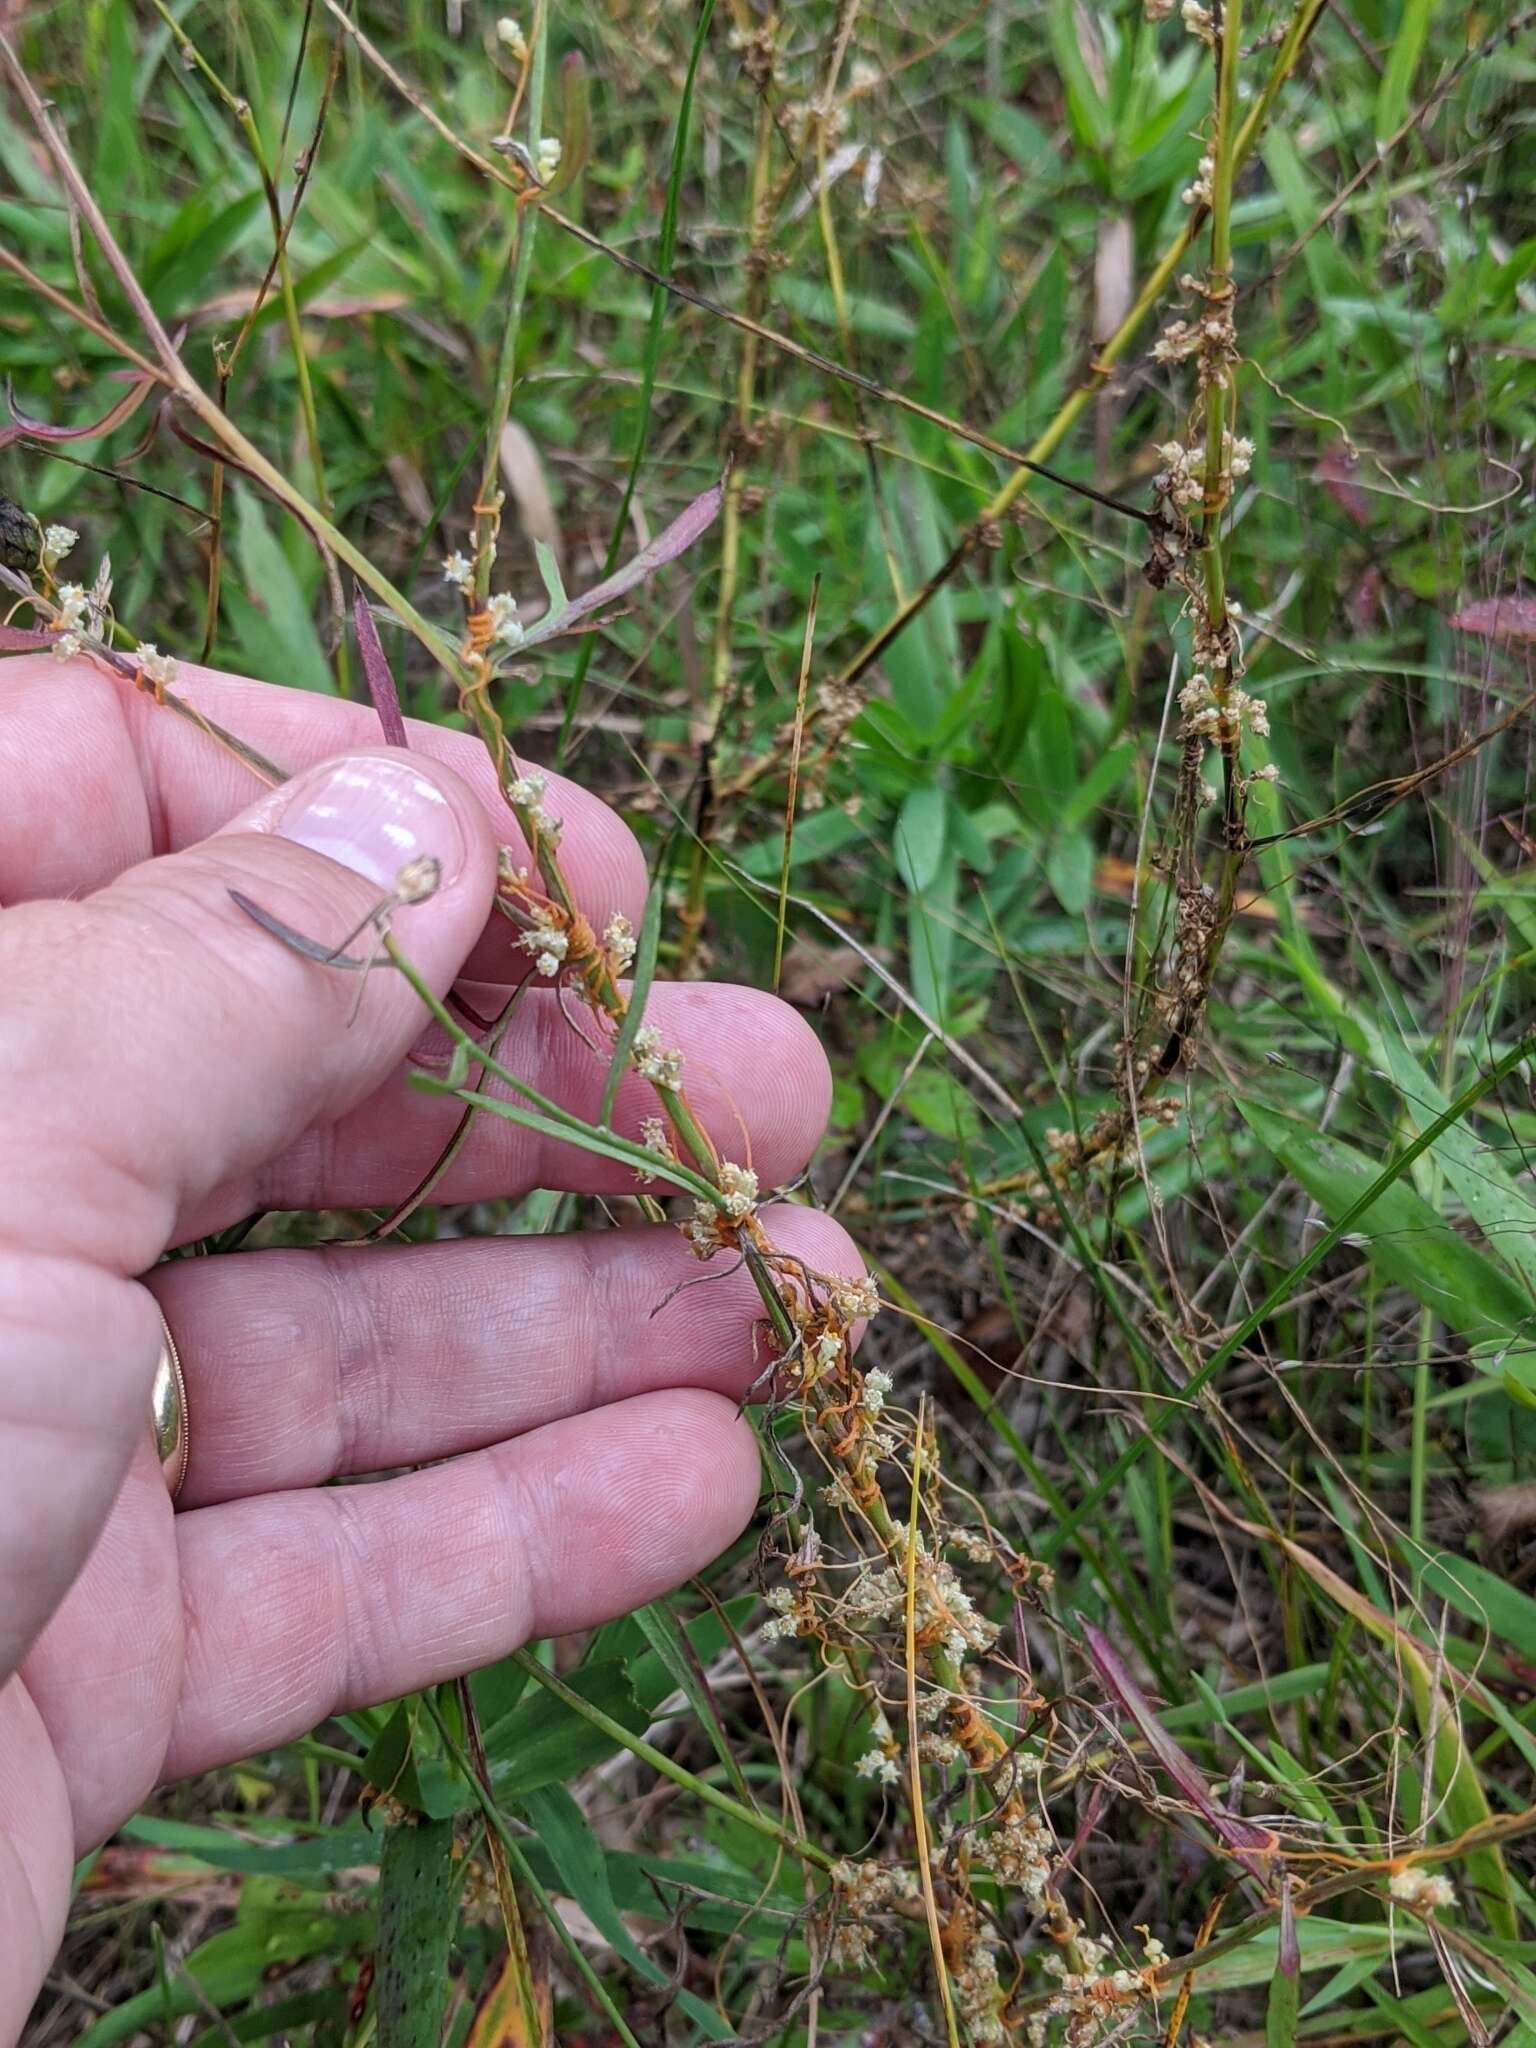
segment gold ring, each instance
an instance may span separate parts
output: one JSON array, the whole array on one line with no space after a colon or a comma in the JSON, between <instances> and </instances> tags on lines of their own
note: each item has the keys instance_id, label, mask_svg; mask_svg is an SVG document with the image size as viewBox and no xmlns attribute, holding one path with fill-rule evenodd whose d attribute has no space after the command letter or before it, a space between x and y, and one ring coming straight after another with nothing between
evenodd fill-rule
<instances>
[{"instance_id":1,"label":"gold ring","mask_svg":"<svg viewBox=\"0 0 1536 2048\"><path fill-rule=\"evenodd\" d=\"M167 1488L174 1501L186 1477L189 1448L186 1385L178 1350L164 1315L161 1311L162 1342L152 1390L152 1417L156 1446Z\"/></svg>"}]
</instances>

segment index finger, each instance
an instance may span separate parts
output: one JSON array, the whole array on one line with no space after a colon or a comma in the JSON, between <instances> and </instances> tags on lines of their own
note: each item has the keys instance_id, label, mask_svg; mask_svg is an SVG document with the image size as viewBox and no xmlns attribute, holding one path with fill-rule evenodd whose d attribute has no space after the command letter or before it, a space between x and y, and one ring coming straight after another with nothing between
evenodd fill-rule
<instances>
[{"instance_id":1,"label":"index finger","mask_svg":"<svg viewBox=\"0 0 1536 2048\"><path fill-rule=\"evenodd\" d=\"M0 787L0 904L88 894L140 861L200 843L261 795L264 784L251 768L199 728L86 659L58 663L51 654L25 654L0 660ZM370 706L182 664L176 689L192 706L289 774L339 754L380 745L379 721ZM564 778L550 775L547 806L565 822L561 859L579 905L601 923L616 909L638 921L645 901L646 868L635 838L606 803ZM486 748L472 735L408 719L409 745L452 768L482 799L499 838L517 847L517 822L502 798ZM506 977L506 945L503 938L489 972Z\"/></svg>"}]
</instances>

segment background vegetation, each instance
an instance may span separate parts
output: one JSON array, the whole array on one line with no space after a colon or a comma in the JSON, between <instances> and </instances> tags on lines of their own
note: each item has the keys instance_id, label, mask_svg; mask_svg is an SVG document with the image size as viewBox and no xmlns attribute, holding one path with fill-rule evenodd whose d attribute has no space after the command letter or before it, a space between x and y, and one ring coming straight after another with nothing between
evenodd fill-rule
<instances>
[{"instance_id":1,"label":"background vegetation","mask_svg":"<svg viewBox=\"0 0 1536 2048\"><path fill-rule=\"evenodd\" d=\"M1004 1638L977 1683L1055 1840L1046 1908L965 1859L984 1792L930 1758L925 1851L905 1784L858 1773L873 1727L854 1666L770 1625L752 1537L702 1587L541 1657L604 1724L507 1664L475 1681L495 1803L517 1858L530 1954L509 1951L474 1795L454 1763L457 1695L369 1713L165 1798L83 1869L76 1922L33 2029L54 2042L421 2039L376 2006L372 1972L414 1952L455 2042L570 2041L1535 2041L1536 1261L1530 1166L1536 835L1529 799L1536 319L1532 15L1426 0L1253 1L1236 40L1229 140L1254 119L1227 216L1236 284L1223 513L1171 518L1169 443L1204 448L1196 357L1158 335L1202 316L1216 67L1200 10L1019 0L936 6L557 4L522 25L549 53L545 131L565 145L553 205L590 238L533 215L452 146L493 157L522 66L475 0L359 6L363 42L321 0L80 0L3 16L155 308L243 432L433 620L460 629L438 560L468 542L518 251L522 259L498 584L538 611L541 541L580 593L732 467L722 518L590 637L555 642L497 690L518 747L601 788L636 824L667 890L660 968L779 984L816 1021L837 1072L833 1127L802 1197L833 1206L866 1247L888 1306L861 1353L992 1531L967 1583ZM9 446L0 485L40 518L78 528L85 577L110 554L118 619L174 652L316 691L363 688L317 549L274 497L190 448L149 405L110 435ZM0 282L0 334L20 413L60 425L99 420L123 394L115 351L11 266ZM0 245L63 295L136 335L119 283L77 236L54 168L13 94L0 135ZM1190 738L1215 529L1257 716ZM827 1860L923 1874L932 1913L893 1886L864 1943L826 1937ZM596 1205L537 1193L521 1205L415 1217L412 1233L601 1225ZM454 721L458 700L426 649L381 620L408 712ZM368 1789L437 1819L369 1832L358 1811ZM998 1996L949 2010L984 1933ZM773 1842L742 1811L782 1819L824 1867ZM1006 460L1044 439L1048 465L1096 499ZM769 1425L816 1483L793 1408ZM1208 899L1222 938L1195 947L1187 920ZM903 1523L916 1477L896 1462L887 1492ZM684 1777L670 1786L633 1746L644 1735ZM790 752L800 759L781 896Z\"/></svg>"}]
</instances>

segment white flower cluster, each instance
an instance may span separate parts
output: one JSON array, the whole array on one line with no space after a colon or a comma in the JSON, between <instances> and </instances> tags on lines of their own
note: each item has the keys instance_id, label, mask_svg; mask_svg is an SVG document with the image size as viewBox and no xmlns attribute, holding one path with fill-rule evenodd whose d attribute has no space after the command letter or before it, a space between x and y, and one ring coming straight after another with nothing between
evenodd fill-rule
<instances>
[{"instance_id":1,"label":"white flower cluster","mask_svg":"<svg viewBox=\"0 0 1536 2048\"><path fill-rule=\"evenodd\" d=\"M1008 1886L1020 1890L1032 1911L1042 1910L1053 1864L1054 1844L1048 1829L1035 1815L1016 1811L987 1833L977 1835L973 1841L973 1861Z\"/></svg>"},{"instance_id":2,"label":"white flower cluster","mask_svg":"<svg viewBox=\"0 0 1536 2048\"><path fill-rule=\"evenodd\" d=\"M57 593L57 613L56 622L61 629L54 640L52 650L55 659L61 662L72 658L81 652L83 643L80 636L87 626L88 595L81 585L71 583L60 586Z\"/></svg>"},{"instance_id":3,"label":"white flower cluster","mask_svg":"<svg viewBox=\"0 0 1536 2048\"><path fill-rule=\"evenodd\" d=\"M721 1162L718 1175L718 1184L725 1198L724 1205L725 1213L735 1220L741 1220L751 1213L757 1202L759 1193L758 1177L755 1172L729 1161Z\"/></svg>"},{"instance_id":4,"label":"white flower cluster","mask_svg":"<svg viewBox=\"0 0 1536 2048\"><path fill-rule=\"evenodd\" d=\"M839 1365L843 1355L843 1340L836 1332L828 1331L818 1336L810 1347L809 1358L811 1369L807 1377L809 1385Z\"/></svg>"},{"instance_id":5,"label":"white flower cluster","mask_svg":"<svg viewBox=\"0 0 1536 2048\"><path fill-rule=\"evenodd\" d=\"M1206 675L1198 670L1181 691L1179 699L1186 732L1209 737L1217 733L1224 717L1240 731L1245 728L1260 737L1269 737L1270 728L1266 704L1241 688L1233 688L1227 694L1224 705L1219 705Z\"/></svg>"},{"instance_id":6,"label":"white flower cluster","mask_svg":"<svg viewBox=\"0 0 1536 2048\"><path fill-rule=\"evenodd\" d=\"M140 642L135 655L140 681L158 690L174 685L179 674L178 663L174 657L161 653L154 642Z\"/></svg>"},{"instance_id":7,"label":"white flower cluster","mask_svg":"<svg viewBox=\"0 0 1536 2048\"><path fill-rule=\"evenodd\" d=\"M874 1369L865 1376L860 1399L863 1410L871 1417L876 1417L883 1411L887 1397L893 1386L892 1376L883 1370Z\"/></svg>"},{"instance_id":8,"label":"white flower cluster","mask_svg":"<svg viewBox=\"0 0 1536 2048\"><path fill-rule=\"evenodd\" d=\"M1455 1905L1455 1891L1450 1879L1444 1875L1413 1867L1394 1872L1389 1884L1390 1895L1399 1902L1425 1912Z\"/></svg>"},{"instance_id":9,"label":"white flower cluster","mask_svg":"<svg viewBox=\"0 0 1536 2048\"><path fill-rule=\"evenodd\" d=\"M645 1149L660 1158L670 1160L675 1158L669 1129L664 1119L659 1116L651 1116L642 1120L640 1128L641 1142Z\"/></svg>"},{"instance_id":10,"label":"white flower cluster","mask_svg":"<svg viewBox=\"0 0 1536 2048\"><path fill-rule=\"evenodd\" d=\"M78 533L62 524L51 524L44 529L41 553L41 565L44 570L50 572L55 569L60 561L69 554L78 541Z\"/></svg>"},{"instance_id":11,"label":"white flower cluster","mask_svg":"<svg viewBox=\"0 0 1536 2048\"><path fill-rule=\"evenodd\" d=\"M659 1028L645 1024L634 1036L632 1057L636 1069L642 1077L656 1085L676 1091L681 1085L684 1056L680 1050L662 1048Z\"/></svg>"},{"instance_id":12,"label":"white flower cluster","mask_svg":"<svg viewBox=\"0 0 1536 2048\"><path fill-rule=\"evenodd\" d=\"M722 1216L736 1224L751 1214L758 1200L759 1186L756 1172L726 1160L719 1167L718 1185L724 1198L722 1204L703 1199L695 1201L693 1217L683 1228L697 1256L707 1259L727 1241L722 1225Z\"/></svg>"},{"instance_id":13,"label":"white flower cluster","mask_svg":"<svg viewBox=\"0 0 1536 2048\"><path fill-rule=\"evenodd\" d=\"M494 593L488 598L486 610L491 622L493 640L505 646L515 647L521 644L525 636L525 629L520 619L517 599L506 593Z\"/></svg>"},{"instance_id":14,"label":"white flower cluster","mask_svg":"<svg viewBox=\"0 0 1536 2048\"><path fill-rule=\"evenodd\" d=\"M1181 202L1189 207L1197 204L1209 206L1212 198L1211 182L1214 174L1215 165L1213 156L1206 154L1200 158L1195 179L1181 191ZM1186 20L1189 6L1186 4Z\"/></svg>"},{"instance_id":15,"label":"white flower cluster","mask_svg":"<svg viewBox=\"0 0 1536 2048\"><path fill-rule=\"evenodd\" d=\"M543 800L547 787L546 777L537 771L519 775L508 787L507 794L512 805L528 812L528 821L537 835L551 845L557 844L563 824L544 807Z\"/></svg>"},{"instance_id":16,"label":"white flower cluster","mask_svg":"<svg viewBox=\"0 0 1536 2048\"><path fill-rule=\"evenodd\" d=\"M862 1778L871 1779L883 1785L898 1785L902 1779L898 1760L877 1745L871 1748L861 1755L855 1767L856 1775Z\"/></svg>"},{"instance_id":17,"label":"white flower cluster","mask_svg":"<svg viewBox=\"0 0 1536 2048\"><path fill-rule=\"evenodd\" d=\"M1158 446L1155 452L1163 466L1163 487L1176 504L1187 508L1200 502L1205 491L1202 470L1203 452L1196 448L1187 448L1177 441L1170 441Z\"/></svg>"},{"instance_id":18,"label":"white flower cluster","mask_svg":"<svg viewBox=\"0 0 1536 2048\"><path fill-rule=\"evenodd\" d=\"M1186 30L1199 40L1213 47L1215 39L1213 11L1201 4L1201 0L1182 0L1181 19Z\"/></svg>"},{"instance_id":19,"label":"white flower cluster","mask_svg":"<svg viewBox=\"0 0 1536 2048\"><path fill-rule=\"evenodd\" d=\"M999 2011L1000 1987L995 1949L977 1934L968 1944L962 1960L953 1973L952 1984L957 2010L967 2026L969 2041L978 2044L1003 2043L1007 2037Z\"/></svg>"},{"instance_id":20,"label":"white flower cluster","mask_svg":"<svg viewBox=\"0 0 1536 2048\"><path fill-rule=\"evenodd\" d=\"M497 20L496 31L498 40L516 64L527 64L529 51L524 32L518 20L511 16L502 16Z\"/></svg>"},{"instance_id":21,"label":"white flower cluster","mask_svg":"<svg viewBox=\"0 0 1536 2048\"><path fill-rule=\"evenodd\" d=\"M1174 364L1186 360L1198 350L1201 338L1200 327L1181 319L1175 319L1166 325L1152 346L1151 353L1154 360L1163 364Z\"/></svg>"},{"instance_id":22,"label":"white flower cluster","mask_svg":"<svg viewBox=\"0 0 1536 2048\"><path fill-rule=\"evenodd\" d=\"M866 1275L855 1279L841 1279L829 1289L829 1298L832 1309L839 1319L847 1324L873 1318L879 1311L881 1304L875 1283Z\"/></svg>"},{"instance_id":23,"label":"white flower cluster","mask_svg":"<svg viewBox=\"0 0 1536 2048\"><path fill-rule=\"evenodd\" d=\"M634 961L637 941L633 925L624 913L615 911L605 927L602 936L613 972L617 975L625 974Z\"/></svg>"},{"instance_id":24,"label":"white flower cluster","mask_svg":"<svg viewBox=\"0 0 1536 2048\"><path fill-rule=\"evenodd\" d=\"M765 1641L793 1637L799 1633L800 1619L796 1609L796 1595L790 1587L781 1586L771 1589L766 1596L766 1603L773 1612L773 1618L763 1626L762 1636Z\"/></svg>"},{"instance_id":25,"label":"white flower cluster","mask_svg":"<svg viewBox=\"0 0 1536 2048\"><path fill-rule=\"evenodd\" d=\"M537 972L552 979L558 975L569 953L570 934L553 905L541 904L534 908L534 927L520 936L519 943L523 949L535 957Z\"/></svg>"}]
</instances>

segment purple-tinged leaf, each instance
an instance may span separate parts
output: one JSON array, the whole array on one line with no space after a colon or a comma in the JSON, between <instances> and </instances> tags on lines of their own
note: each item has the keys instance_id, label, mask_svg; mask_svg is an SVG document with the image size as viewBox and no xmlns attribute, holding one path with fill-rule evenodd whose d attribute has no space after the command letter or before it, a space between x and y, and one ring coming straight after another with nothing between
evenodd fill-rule
<instances>
[{"instance_id":1,"label":"purple-tinged leaf","mask_svg":"<svg viewBox=\"0 0 1536 2048\"><path fill-rule=\"evenodd\" d=\"M353 622L370 697L381 726L386 744L407 749L409 742L394 678L361 583L353 579Z\"/></svg>"},{"instance_id":2,"label":"purple-tinged leaf","mask_svg":"<svg viewBox=\"0 0 1536 2048\"><path fill-rule=\"evenodd\" d=\"M1280 1844L1273 1831L1230 1814L1216 1802L1201 1773L1164 1728L1122 1659L1101 1631L1088 1624L1083 1631L1086 1650L1098 1676L1134 1724L1159 1764L1238 1862L1261 1880L1267 1878L1267 1865Z\"/></svg>"},{"instance_id":3,"label":"purple-tinged leaf","mask_svg":"<svg viewBox=\"0 0 1536 2048\"><path fill-rule=\"evenodd\" d=\"M1536 596L1501 596L1475 603L1453 616L1448 622L1452 628L1483 637L1536 641Z\"/></svg>"},{"instance_id":4,"label":"purple-tinged leaf","mask_svg":"<svg viewBox=\"0 0 1536 2048\"><path fill-rule=\"evenodd\" d=\"M716 520L723 501L724 486L722 480L696 499L659 535L608 578L590 590L570 600L565 610L530 629L520 645L529 648L569 630L575 621L622 596L691 548Z\"/></svg>"},{"instance_id":5,"label":"purple-tinged leaf","mask_svg":"<svg viewBox=\"0 0 1536 2048\"><path fill-rule=\"evenodd\" d=\"M140 406L152 387L152 379L134 374L130 390L98 420L79 426L60 426L32 418L21 411L9 382L6 387L6 401L13 420L0 428L0 449L20 440L60 443L94 438L106 435L125 422Z\"/></svg>"}]
</instances>

